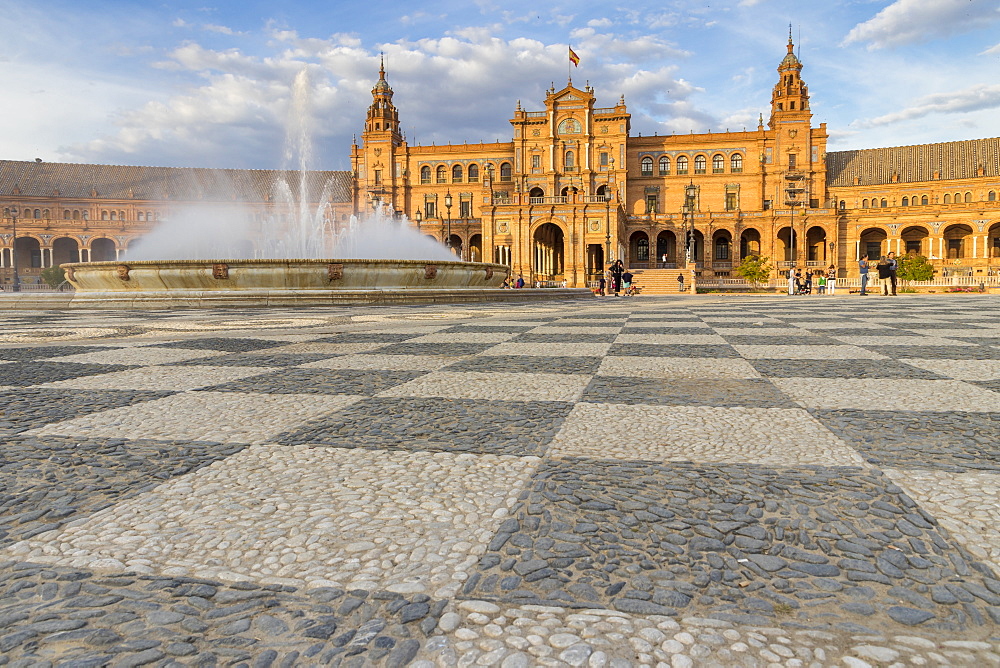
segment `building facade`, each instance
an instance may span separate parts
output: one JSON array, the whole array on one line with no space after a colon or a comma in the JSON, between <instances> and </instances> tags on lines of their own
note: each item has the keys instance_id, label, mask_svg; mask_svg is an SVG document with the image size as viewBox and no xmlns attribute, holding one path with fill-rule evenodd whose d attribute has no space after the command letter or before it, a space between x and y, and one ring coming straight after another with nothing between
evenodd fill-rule
<instances>
[{"instance_id":1,"label":"building facade","mask_svg":"<svg viewBox=\"0 0 1000 668\"><path fill-rule=\"evenodd\" d=\"M244 204L258 234L278 236L291 205L274 200L273 180L305 178L314 182L309 206L325 210L326 224L335 232L352 216L379 205L405 216L420 231L448 245L459 258L503 263L529 281L552 281L582 287L615 258L640 269L689 267L705 278L731 276L734 266L749 253L770 256L777 272L792 266L818 270L835 264L841 276L857 275L857 258L894 252L925 254L942 274L984 276L1000 270L1000 138L828 153L826 124L813 125L809 90L801 76L803 67L790 38L778 69L767 120L761 116L756 129L667 136L633 136L625 99L601 108L593 87L549 88L542 109L529 112L518 103L511 119L511 141L418 147L406 141L384 68L380 71L360 139L351 146L351 172L310 172L305 176L265 170L170 169L0 161L0 204L4 209L0 240L0 280L9 282L14 251L22 274L66 261L115 259L162 218L182 206ZM13 242L13 210L19 211L17 241ZM253 254L253 240L246 240L247 253Z\"/></svg>"}]
</instances>

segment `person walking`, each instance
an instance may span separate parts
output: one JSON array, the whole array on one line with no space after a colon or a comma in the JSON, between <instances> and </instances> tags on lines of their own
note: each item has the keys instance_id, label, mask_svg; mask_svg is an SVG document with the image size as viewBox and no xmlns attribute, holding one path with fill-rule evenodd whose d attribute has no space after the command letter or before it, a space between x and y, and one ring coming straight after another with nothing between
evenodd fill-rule
<instances>
[{"instance_id":1,"label":"person walking","mask_svg":"<svg viewBox=\"0 0 1000 668\"><path fill-rule=\"evenodd\" d=\"M876 270L878 274L879 281L881 289L881 296L890 296L891 278L891 264L886 256L882 256L876 266Z\"/></svg>"},{"instance_id":2,"label":"person walking","mask_svg":"<svg viewBox=\"0 0 1000 668\"><path fill-rule=\"evenodd\" d=\"M890 268L891 296L897 296L897 279L898 263L896 259L896 254L893 252L889 252L887 256Z\"/></svg>"},{"instance_id":3,"label":"person walking","mask_svg":"<svg viewBox=\"0 0 1000 668\"><path fill-rule=\"evenodd\" d=\"M599 294L601 296L605 296L606 292L606 280L603 273L598 280Z\"/></svg>"},{"instance_id":4,"label":"person walking","mask_svg":"<svg viewBox=\"0 0 1000 668\"><path fill-rule=\"evenodd\" d=\"M812 293L812 286L813 276L812 272L806 270L804 281L803 293L811 295Z\"/></svg>"},{"instance_id":5,"label":"person walking","mask_svg":"<svg viewBox=\"0 0 1000 668\"><path fill-rule=\"evenodd\" d=\"M679 273L677 277L678 282L679 286L679 292L684 292L685 290L684 281L684 277L682 273Z\"/></svg>"},{"instance_id":6,"label":"person walking","mask_svg":"<svg viewBox=\"0 0 1000 668\"><path fill-rule=\"evenodd\" d=\"M825 293L827 282L826 275L822 271L818 272L817 287L817 294L821 295Z\"/></svg>"},{"instance_id":7,"label":"person walking","mask_svg":"<svg viewBox=\"0 0 1000 668\"><path fill-rule=\"evenodd\" d=\"M859 271L861 283L860 295L864 296L868 294L866 290L869 278L869 267L868 256L866 255L859 260Z\"/></svg>"},{"instance_id":8,"label":"person walking","mask_svg":"<svg viewBox=\"0 0 1000 668\"><path fill-rule=\"evenodd\" d=\"M633 275L630 271L626 270L622 275L622 286L625 296L632 296L632 285Z\"/></svg>"},{"instance_id":9,"label":"person walking","mask_svg":"<svg viewBox=\"0 0 1000 668\"><path fill-rule=\"evenodd\" d=\"M836 269L835 265L831 264L828 268L827 273L827 293L834 296L836 288Z\"/></svg>"},{"instance_id":10,"label":"person walking","mask_svg":"<svg viewBox=\"0 0 1000 668\"><path fill-rule=\"evenodd\" d=\"M788 284L788 295L795 295L795 271L796 271L794 267L790 267L787 274Z\"/></svg>"}]
</instances>

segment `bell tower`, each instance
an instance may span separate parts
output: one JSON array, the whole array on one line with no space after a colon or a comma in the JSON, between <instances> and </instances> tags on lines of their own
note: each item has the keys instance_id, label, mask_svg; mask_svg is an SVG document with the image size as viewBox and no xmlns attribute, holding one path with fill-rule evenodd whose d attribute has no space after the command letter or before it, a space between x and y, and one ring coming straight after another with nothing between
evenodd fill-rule
<instances>
[{"instance_id":1,"label":"bell tower","mask_svg":"<svg viewBox=\"0 0 1000 668\"><path fill-rule=\"evenodd\" d=\"M352 167L355 173L355 209L359 210L385 203L394 211L401 208L404 166L400 162L401 156L405 154L405 142L401 132L398 112L392 101L393 92L387 81L383 56L380 63L379 78L372 91L373 100L368 109L360 146L352 146Z\"/></svg>"},{"instance_id":2,"label":"bell tower","mask_svg":"<svg viewBox=\"0 0 1000 668\"><path fill-rule=\"evenodd\" d=\"M795 54L790 27L786 55L778 66L779 82L773 87L771 112L769 127L776 130L776 125L784 121L794 121L810 123L811 118L811 111L809 107L809 99L808 88L801 79L802 63Z\"/></svg>"}]
</instances>

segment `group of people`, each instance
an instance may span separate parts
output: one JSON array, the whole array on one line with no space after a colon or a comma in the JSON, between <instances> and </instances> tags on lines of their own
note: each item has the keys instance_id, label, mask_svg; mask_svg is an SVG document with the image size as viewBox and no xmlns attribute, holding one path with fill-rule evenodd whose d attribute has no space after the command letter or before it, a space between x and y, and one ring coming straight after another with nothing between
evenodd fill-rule
<instances>
[{"instance_id":1,"label":"group of people","mask_svg":"<svg viewBox=\"0 0 1000 668\"><path fill-rule=\"evenodd\" d=\"M814 281L818 294L836 294L836 282L837 278L835 265L831 264L826 271L820 270L813 272L808 270L803 274L802 269L791 267L787 273L788 282L788 295L803 294L812 294Z\"/></svg>"},{"instance_id":2,"label":"group of people","mask_svg":"<svg viewBox=\"0 0 1000 668\"><path fill-rule=\"evenodd\" d=\"M612 263L602 276L598 279L598 294L602 296L612 294L616 297L621 295L618 293L624 292L625 296L632 296L634 293L633 280L634 276L629 270L625 268L624 263L619 259Z\"/></svg>"},{"instance_id":3,"label":"group of people","mask_svg":"<svg viewBox=\"0 0 1000 668\"><path fill-rule=\"evenodd\" d=\"M802 270L794 267L789 269L787 274L789 295L802 294L812 294L814 281L819 294L836 295L837 278L835 265L831 264L826 271L820 270L813 272L807 271L803 274ZM869 294L867 290L870 276L869 271L874 268L877 273L882 296L897 296L897 279L898 263L895 253L891 252L881 257L873 267L866 254L859 261L859 270L861 281L860 296Z\"/></svg>"},{"instance_id":4,"label":"group of people","mask_svg":"<svg viewBox=\"0 0 1000 668\"><path fill-rule=\"evenodd\" d=\"M898 263L895 252L891 252L881 257L874 267L877 273L882 296L897 296L897 279ZM859 270L861 278L861 295L868 295L867 286L869 279L869 273L870 265L869 258L866 254L859 262Z\"/></svg>"}]
</instances>

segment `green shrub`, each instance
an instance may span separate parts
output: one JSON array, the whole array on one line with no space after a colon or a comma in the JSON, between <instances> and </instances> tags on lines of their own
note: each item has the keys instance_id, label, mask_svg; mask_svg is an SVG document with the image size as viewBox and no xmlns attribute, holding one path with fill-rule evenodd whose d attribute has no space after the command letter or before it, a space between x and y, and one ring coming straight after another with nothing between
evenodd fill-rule
<instances>
[{"instance_id":1,"label":"green shrub","mask_svg":"<svg viewBox=\"0 0 1000 668\"><path fill-rule=\"evenodd\" d=\"M52 288L58 288L65 280L65 272L60 266L54 266L43 269L40 273L41 278Z\"/></svg>"}]
</instances>

